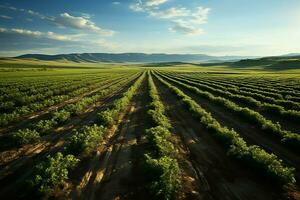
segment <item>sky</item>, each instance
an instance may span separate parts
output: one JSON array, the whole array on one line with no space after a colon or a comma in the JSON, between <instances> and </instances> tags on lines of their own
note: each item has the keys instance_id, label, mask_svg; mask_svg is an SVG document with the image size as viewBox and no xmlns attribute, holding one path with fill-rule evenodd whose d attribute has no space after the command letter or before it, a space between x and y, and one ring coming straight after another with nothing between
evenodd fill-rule
<instances>
[{"instance_id":1,"label":"sky","mask_svg":"<svg viewBox=\"0 0 300 200\"><path fill-rule=\"evenodd\" d=\"M0 56L13 56L30 53L52 54L73 53L117 53L130 52L153 53L181 53L206 54L218 56L230 55L243 56L264 56L279 55L291 53L300 53L300 0L115 0L37 0L0 0Z\"/></svg>"}]
</instances>

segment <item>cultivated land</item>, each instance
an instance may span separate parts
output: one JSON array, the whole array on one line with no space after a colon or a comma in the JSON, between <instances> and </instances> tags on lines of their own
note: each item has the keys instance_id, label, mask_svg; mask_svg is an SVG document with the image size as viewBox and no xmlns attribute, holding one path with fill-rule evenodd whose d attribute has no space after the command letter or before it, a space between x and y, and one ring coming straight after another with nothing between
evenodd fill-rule
<instances>
[{"instance_id":1,"label":"cultivated land","mask_svg":"<svg viewBox=\"0 0 300 200\"><path fill-rule=\"evenodd\" d=\"M256 66L233 67L233 64L204 65L180 63L152 64L108 64L60 62L56 61L40 62L36 60L1 60L0 68L0 199L124 199L128 200L153 199L223 199L260 200L273 199L300 199L300 71L296 67L280 70L276 62L276 68Z\"/></svg>"}]
</instances>

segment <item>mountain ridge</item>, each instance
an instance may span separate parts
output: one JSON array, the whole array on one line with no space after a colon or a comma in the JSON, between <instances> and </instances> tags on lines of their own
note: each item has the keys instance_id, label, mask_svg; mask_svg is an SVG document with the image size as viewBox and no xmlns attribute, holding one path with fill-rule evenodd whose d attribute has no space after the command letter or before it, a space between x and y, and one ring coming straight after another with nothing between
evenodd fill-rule
<instances>
[{"instance_id":1,"label":"mountain ridge","mask_svg":"<svg viewBox=\"0 0 300 200\"><path fill-rule=\"evenodd\" d=\"M254 58L249 56L212 56L204 54L173 54L157 53L153 54L139 53L72 53L70 54L58 54L54 55L40 54L26 54L19 56L13 58L20 59L36 59L46 61L54 61L61 60L75 62L88 62L92 63L103 62L130 62L143 63L166 62L194 62L227 61L235 61L248 58Z\"/></svg>"}]
</instances>

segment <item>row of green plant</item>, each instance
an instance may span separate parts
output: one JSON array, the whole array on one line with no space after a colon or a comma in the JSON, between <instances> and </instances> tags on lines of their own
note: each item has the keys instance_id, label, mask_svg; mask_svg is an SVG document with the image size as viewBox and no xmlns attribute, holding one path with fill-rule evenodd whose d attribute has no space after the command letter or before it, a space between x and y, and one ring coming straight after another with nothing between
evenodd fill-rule
<instances>
[{"instance_id":1,"label":"row of green plant","mask_svg":"<svg viewBox=\"0 0 300 200\"><path fill-rule=\"evenodd\" d=\"M282 129L279 123L274 123L270 120L267 119L257 112L248 108L241 107L229 100L221 97L216 97L209 92L200 90L196 87L191 86L187 84L177 81L166 76L162 76L170 81L179 85L193 92L198 95L207 99L211 102L215 103L224 107L234 113L238 115L244 120L255 125L258 125L263 132L269 133L281 139L280 141L288 147L294 150L298 151L300 148L300 134L293 133Z\"/></svg>"},{"instance_id":2,"label":"row of green plant","mask_svg":"<svg viewBox=\"0 0 300 200\"><path fill-rule=\"evenodd\" d=\"M248 106L254 109L256 109L262 112L273 114L274 114L292 121L299 122L300 124L300 111L292 110L286 110L281 106L273 104L265 103L263 103L251 97L238 94L234 94L226 90L226 88L218 89L213 87L208 84L205 83L205 84L193 81L189 79L178 77L168 75L168 77L170 77L177 80L188 84L192 86L196 86L198 88L202 90L205 90L214 94L219 95L225 98L230 99L238 103L246 104L248 108Z\"/></svg>"},{"instance_id":3,"label":"row of green plant","mask_svg":"<svg viewBox=\"0 0 300 200\"><path fill-rule=\"evenodd\" d=\"M282 185L295 183L294 168L284 166L283 162L276 155L268 153L264 150L257 146L253 145L248 145L234 130L230 130L226 127L221 126L217 120L212 117L210 113L206 112L202 107L176 87L172 85L168 82L164 80L159 76L156 76L159 80L171 90L180 100L183 104L207 129L211 133L223 144L226 149L228 154L248 164L258 170L267 175L271 178L275 180Z\"/></svg>"},{"instance_id":4,"label":"row of green plant","mask_svg":"<svg viewBox=\"0 0 300 200\"><path fill-rule=\"evenodd\" d=\"M285 109L296 110L300 110L300 104L291 100L278 98L274 97L275 93L273 96L266 96L269 94L263 93L264 92L260 89L249 89L250 86L241 87L233 86L226 85L224 86L221 81L220 81L213 83L213 85L214 87L218 87L219 89L228 91L234 94L238 94L251 97L257 100L268 103L273 104L279 105L285 108ZM205 84L209 83L208 82L208 81L203 80L199 80L199 78L196 78L197 82L201 82ZM266 88L264 87L263 87L264 89Z\"/></svg>"},{"instance_id":5,"label":"row of green plant","mask_svg":"<svg viewBox=\"0 0 300 200\"><path fill-rule=\"evenodd\" d=\"M94 88L96 84L97 86L106 79L102 77L95 80L89 80L83 79L83 81L78 83L74 82L71 79L67 84L63 82L62 83L58 83L51 87L42 88L43 90L37 88L37 94L29 94L17 93L13 93L14 96L0 104L0 109L6 113L10 113L8 111L12 112L17 110L19 114L26 114L30 111L36 111L42 106L50 106L46 102L47 99L50 103L52 99L55 100L58 96L62 96L71 97L79 92L84 92ZM24 111L29 110L26 112Z\"/></svg>"},{"instance_id":6,"label":"row of green plant","mask_svg":"<svg viewBox=\"0 0 300 200\"><path fill-rule=\"evenodd\" d=\"M0 127L1 127L5 126L21 117L22 115L31 113L40 110L47 107L52 106L65 101L71 98L75 95L79 95L77 91L80 90L79 94L82 94L93 89L95 88L93 87L98 87L104 84L104 85L108 83L106 82L111 82L111 80L104 80L106 81L101 81L97 84L92 87L87 87L81 88L75 91L74 92L73 90L74 94L63 95L59 95L51 97L50 99L46 99L41 102L34 103L30 103L27 105L19 107L16 108L13 112L9 113L2 113L0 116ZM121 78L116 78L119 79Z\"/></svg>"},{"instance_id":7,"label":"row of green plant","mask_svg":"<svg viewBox=\"0 0 300 200\"><path fill-rule=\"evenodd\" d=\"M22 129L18 130L12 137L13 143L17 143L19 145L27 144L39 141L41 136L49 133L55 126L64 124L70 119L71 115L78 115L84 111L87 107L99 100L100 97L104 97L118 89L133 77L129 77L117 83L110 87L103 90L91 97L86 97L74 104L68 104L58 111L56 111L51 114L52 118L51 119L41 120L35 124L30 128Z\"/></svg>"},{"instance_id":8,"label":"row of green plant","mask_svg":"<svg viewBox=\"0 0 300 200\"><path fill-rule=\"evenodd\" d=\"M148 113L153 121L154 127L146 130L146 137L148 141L151 151L145 154L145 173L150 183L150 191L154 194L156 198L161 199L170 200L175 198L176 194L181 187L181 181L180 170L178 162L175 156L174 152L176 152L174 145L170 141L171 134L169 130L172 127L168 119L164 114L165 110L164 106L161 102L157 90L150 73L148 73L148 78L149 94L151 98L152 102L150 103Z\"/></svg>"},{"instance_id":9,"label":"row of green plant","mask_svg":"<svg viewBox=\"0 0 300 200\"><path fill-rule=\"evenodd\" d=\"M244 77L242 78L238 76L230 77L224 77L220 76L218 77L214 77L208 76L208 77L195 73L197 74L185 74L190 77L194 77L200 80L199 77L202 80L209 81L207 82L218 84L226 87L239 89L237 88L239 88L251 91L252 88L255 91L261 91L266 93L264 93L267 97L269 92L270 96L270 97L274 97L277 99L289 99L286 97L290 95L293 96L300 96L300 93L298 89L297 91L297 87L292 86L285 83L290 79L286 78L275 81L273 76L269 78L259 76L256 74L249 79ZM292 84L296 86L297 84L293 83Z\"/></svg>"},{"instance_id":10,"label":"row of green plant","mask_svg":"<svg viewBox=\"0 0 300 200\"><path fill-rule=\"evenodd\" d=\"M105 126L111 126L118 115L119 112L126 108L136 91L140 84L144 78L145 77L145 73L143 73L131 87L123 94L122 98L118 99L115 101L113 103L112 107L109 109L107 109L99 113L98 114L99 122Z\"/></svg>"},{"instance_id":11,"label":"row of green plant","mask_svg":"<svg viewBox=\"0 0 300 200\"><path fill-rule=\"evenodd\" d=\"M70 170L74 169L79 162L81 157L90 154L94 150L97 145L101 144L107 132L107 130L111 124L106 123L100 122L101 125L94 124L89 126L85 126L81 131L76 131L69 139L64 150L64 154L59 152L53 156L49 156L43 161L35 166L35 170L33 177L30 181L32 187L42 195L46 195L51 196L57 187L63 185L65 181L69 179L69 174ZM121 98L115 101L113 105L111 110L115 111L116 107L119 111L119 112L125 109L128 105L134 94L144 78L146 74L144 74L139 77L131 87L125 92ZM118 119L117 118L116 114L113 119L114 120ZM101 113L98 114L101 116Z\"/></svg>"}]
</instances>

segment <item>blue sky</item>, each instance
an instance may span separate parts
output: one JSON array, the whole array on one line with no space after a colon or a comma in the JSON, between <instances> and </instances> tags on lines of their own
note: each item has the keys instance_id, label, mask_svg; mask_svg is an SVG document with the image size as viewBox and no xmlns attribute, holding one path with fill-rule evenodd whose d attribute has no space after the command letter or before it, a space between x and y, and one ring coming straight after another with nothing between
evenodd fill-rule
<instances>
[{"instance_id":1,"label":"blue sky","mask_svg":"<svg viewBox=\"0 0 300 200\"><path fill-rule=\"evenodd\" d=\"M166 0L122 0L117 1L101 0L74 0L70 1L64 0L28 0L24 1L16 0L0 0L0 56L11 56L28 53L43 53L48 54L94 52L111 52L115 53L124 52L167 53L203 53L213 55L236 55L257 56L278 55L295 52L300 52L300 0L294 0Z\"/></svg>"}]
</instances>

